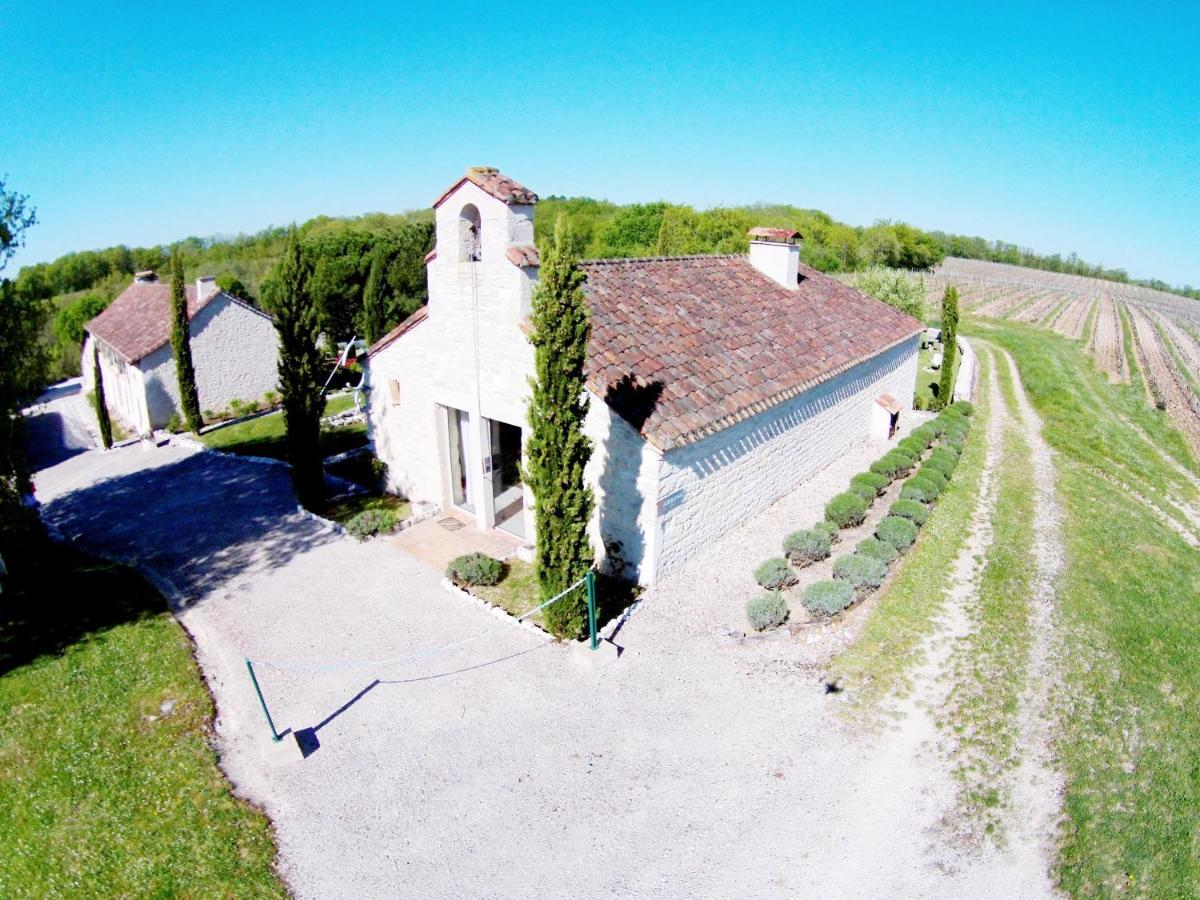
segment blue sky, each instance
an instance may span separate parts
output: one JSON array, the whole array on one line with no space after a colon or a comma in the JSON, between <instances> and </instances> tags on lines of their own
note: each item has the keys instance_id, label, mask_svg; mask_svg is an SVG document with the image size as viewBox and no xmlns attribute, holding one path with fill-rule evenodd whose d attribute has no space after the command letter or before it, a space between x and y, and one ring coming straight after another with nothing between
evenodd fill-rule
<instances>
[{"instance_id":1,"label":"blue sky","mask_svg":"<svg viewBox=\"0 0 1200 900\"><path fill-rule=\"evenodd\" d=\"M634 4L624 5L288 4L283 14L250 3L193 5L177 18L168 5L0 2L7 66L0 88L0 170L36 203L41 220L10 270L75 249L160 243L191 235L247 232L312 216L425 207L470 164L494 165L543 194L591 195L619 202L664 199L701 206L765 201L820 208L855 225L890 218L1062 252L1177 283L1200 283L1200 6L1072 4Z\"/></svg>"}]
</instances>

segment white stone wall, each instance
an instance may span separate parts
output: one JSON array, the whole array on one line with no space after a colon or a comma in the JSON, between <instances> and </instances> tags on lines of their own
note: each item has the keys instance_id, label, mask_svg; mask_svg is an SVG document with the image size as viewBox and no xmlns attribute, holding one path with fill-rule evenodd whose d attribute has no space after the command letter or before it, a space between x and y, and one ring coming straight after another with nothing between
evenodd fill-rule
<instances>
[{"instance_id":1,"label":"white stone wall","mask_svg":"<svg viewBox=\"0 0 1200 900\"><path fill-rule=\"evenodd\" d=\"M606 403L589 392L589 406L584 433L593 441L592 456L585 471L585 478L594 491L595 513L589 525L591 540L603 567L611 574L632 578L645 585L654 583L657 492L662 454L645 440L631 425L614 413Z\"/></svg>"},{"instance_id":2,"label":"white stone wall","mask_svg":"<svg viewBox=\"0 0 1200 900\"><path fill-rule=\"evenodd\" d=\"M89 334L84 341L81 359L82 384L84 393L91 395L94 391L94 363L93 348L97 342L100 347L100 361L106 404L110 417L118 420L125 429L137 433L143 433L150 430L145 398L144 375L138 366L127 363L106 344Z\"/></svg>"},{"instance_id":3,"label":"white stone wall","mask_svg":"<svg viewBox=\"0 0 1200 900\"><path fill-rule=\"evenodd\" d=\"M222 294L202 308L191 321L191 349L201 410L218 411L227 410L231 400L258 401L268 390L278 390L278 335L273 321L264 313ZM140 364L145 374L145 400L150 426L162 428L173 415L180 413L178 383L172 349L169 343L146 356Z\"/></svg>"},{"instance_id":4,"label":"white stone wall","mask_svg":"<svg viewBox=\"0 0 1200 900\"><path fill-rule=\"evenodd\" d=\"M952 396L952 400L972 400L977 374L977 362L973 349L966 339L960 336L956 340L960 360Z\"/></svg>"},{"instance_id":5,"label":"white stone wall","mask_svg":"<svg viewBox=\"0 0 1200 900\"><path fill-rule=\"evenodd\" d=\"M665 453L657 491L657 576L667 573L735 525L741 523L850 450L867 442L874 399L884 392L892 395L906 411L913 407L919 338L914 339L774 408L701 441ZM777 547L763 547L763 558L776 554ZM795 523L798 528L813 523Z\"/></svg>"},{"instance_id":6,"label":"white stone wall","mask_svg":"<svg viewBox=\"0 0 1200 900\"><path fill-rule=\"evenodd\" d=\"M526 428L529 380L533 370L533 348L519 325L528 309L535 271L518 269L504 255L510 243L533 241L532 206L507 206L468 181L443 202L436 212L436 256L427 266L429 298L428 318L372 358L369 363L370 395L369 426L378 457L389 465L389 479L393 488L411 499L431 501L449 508L448 480L442 474L444 431L439 421L438 405L468 411L474 424L467 452L469 462L478 463L484 455L483 417ZM468 202L480 210L482 259L475 263L459 261L459 213ZM490 527L483 514L491 485L480 470L474 473L475 507L481 527ZM526 536L532 536L531 498L526 494ZM399 384L400 403L393 403L389 381Z\"/></svg>"}]
</instances>

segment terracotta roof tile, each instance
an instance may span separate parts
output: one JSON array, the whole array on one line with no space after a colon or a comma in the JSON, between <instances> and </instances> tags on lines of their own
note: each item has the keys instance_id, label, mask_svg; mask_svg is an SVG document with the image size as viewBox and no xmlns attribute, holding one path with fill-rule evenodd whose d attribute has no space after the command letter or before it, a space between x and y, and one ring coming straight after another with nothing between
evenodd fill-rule
<instances>
[{"instance_id":1,"label":"terracotta roof tile","mask_svg":"<svg viewBox=\"0 0 1200 900\"><path fill-rule=\"evenodd\" d=\"M402 323L371 345L368 351L368 358L379 352L426 319L428 315L428 305L423 305L406 318Z\"/></svg>"},{"instance_id":2,"label":"terracotta roof tile","mask_svg":"<svg viewBox=\"0 0 1200 900\"><path fill-rule=\"evenodd\" d=\"M466 174L440 196L432 205L435 209L451 194L466 181L470 181L494 197L510 205L531 205L539 202L537 194L491 167L472 167L467 170Z\"/></svg>"},{"instance_id":3,"label":"terracotta roof tile","mask_svg":"<svg viewBox=\"0 0 1200 900\"><path fill-rule=\"evenodd\" d=\"M582 263L592 316L592 336L586 373L590 390L602 397L652 443L664 450L695 441L770 407L899 344L924 330L922 323L802 264L798 288L790 291L757 271L743 255L694 257L589 261Z\"/></svg>"},{"instance_id":4,"label":"terracotta roof tile","mask_svg":"<svg viewBox=\"0 0 1200 900\"><path fill-rule=\"evenodd\" d=\"M170 337L170 282L133 282L101 313L85 325L87 331L106 343L129 362L137 362L168 342ZM184 286L189 320L222 292L215 287L198 301L194 282Z\"/></svg>"},{"instance_id":5,"label":"terracotta roof tile","mask_svg":"<svg viewBox=\"0 0 1200 900\"><path fill-rule=\"evenodd\" d=\"M522 268L539 266L540 262L539 253L535 244L528 243L510 245L506 251L507 258L515 265Z\"/></svg>"}]
</instances>

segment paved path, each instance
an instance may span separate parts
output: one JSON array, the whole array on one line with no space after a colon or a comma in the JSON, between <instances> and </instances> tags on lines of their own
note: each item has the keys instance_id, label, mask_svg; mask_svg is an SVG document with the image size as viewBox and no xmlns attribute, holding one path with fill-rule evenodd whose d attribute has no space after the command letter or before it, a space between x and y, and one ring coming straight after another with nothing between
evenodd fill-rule
<instances>
[{"instance_id":1,"label":"paved path","mask_svg":"<svg viewBox=\"0 0 1200 900\"><path fill-rule=\"evenodd\" d=\"M750 528L733 531L705 561L652 592L618 637L627 650L617 664L592 671L565 649L445 594L436 572L380 542L356 543L297 513L284 469L175 447L146 451L137 447L73 455L40 473L37 486L49 520L87 547L130 558L171 581L188 603L180 618L196 639L199 659L218 703L217 739L223 767L239 791L262 805L276 824L283 874L301 897L613 896L1009 896L1013 885L964 861L952 873L939 869L926 853L945 793L933 789L935 760L891 754L887 742L849 735L837 721L811 650L786 639L737 646L718 643L696 610L707 601L735 609L753 564L769 553ZM272 746L245 674L243 656L255 659L279 726L303 735L309 756L283 766L270 763Z\"/></svg>"}]
</instances>

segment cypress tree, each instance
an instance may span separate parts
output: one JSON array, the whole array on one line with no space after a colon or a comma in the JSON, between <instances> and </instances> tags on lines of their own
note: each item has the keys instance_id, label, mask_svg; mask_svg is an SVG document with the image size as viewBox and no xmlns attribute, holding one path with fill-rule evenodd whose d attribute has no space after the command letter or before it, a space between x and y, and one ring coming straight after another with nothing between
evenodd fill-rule
<instances>
[{"instance_id":1,"label":"cypress tree","mask_svg":"<svg viewBox=\"0 0 1200 900\"><path fill-rule=\"evenodd\" d=\"M947 285L943 295L942 309L941 332L943 347L943 357L938 396L938 405L943 408L953 401L954 375L954 366L957 350L958 302L958 293L955 285Z\"/></svg>"},{"instance_id":2,"label":"cypress tree","mask_svg":"<svg viewBox=\"0 0 1200 900\"><path fill-rule=\"evenodd\" d=\"M289 229L283 255L276 269L273 307L280 341L278 370L292 480L301 504L310 508L319 504L324 497L324 478L320 444L320 418L323 411L321 357L317 344L320 328L318 311L309 291L310 266L303 256L297 231L294 225Z\"/></svg>"},{"instance_id":3,"label":"cypress tree","mask_svg":"<svg viewBox=\"0 0 1200 900\"><path fill-rule=\"evenodd\" d=\"M584 469L591 455L591 444L582 431L587 408L584 371L590 328L582 272L578 269L560 219L552 243L542 258L539 279L532 298L532 343L536 351L529 412L530 432L523 477L533 492L537 542L536 571L543 602L586 575L595 560L586 529L594 506L591 489L584 483ZM548 608L542 613L548 629L558 637L575 638L582 632L586 616L586 595L581 588Z\"/></svg>"},{"instance_id":4,"label":"cypress tree","mask_svg":"<svg viewBox=\"0 0 1200 900\"><path fill-rule=\"evenodd\" d=\"M93 401L99 424L101 438L104 449L109 449L113 446L112 427L111 422L107 408L98 346L93 338L93 362L94 382Z\"/></svg>"},{"instance_id":5,"label":"cypress tree","mask_svg":"<svg viewBox=\"0 0 1200 900\"><path fill-rule=\"evenodd\" d=\"M362 305L361 330L367 343L372 344L386 333L388 318L388 313L384 290L382 254L378 248L372 254L372 259L367 280L364 287Z\"/></svg>"},{"instance_id":6,"label":"cypress tree","mask_svg":"<svg viewBox=\"0 0 1200 900\"><path fill-rule=\"evenodd\" d=\"M171 254L171 306L172 324L170 341L175 362L181 410L188 429L197 433L203 425L190 346L190 330L184 286L183 266L180 252L177 247Z\"/></svg>"}]
</instances>

